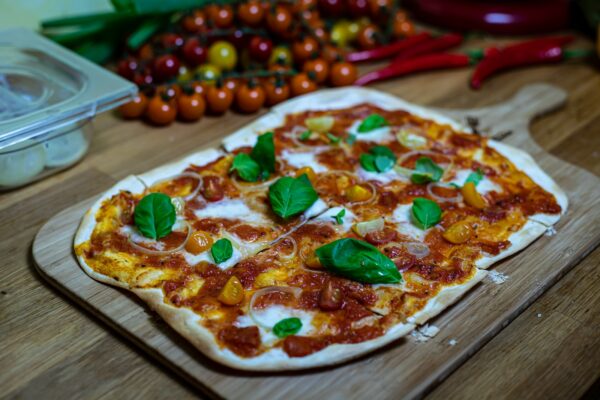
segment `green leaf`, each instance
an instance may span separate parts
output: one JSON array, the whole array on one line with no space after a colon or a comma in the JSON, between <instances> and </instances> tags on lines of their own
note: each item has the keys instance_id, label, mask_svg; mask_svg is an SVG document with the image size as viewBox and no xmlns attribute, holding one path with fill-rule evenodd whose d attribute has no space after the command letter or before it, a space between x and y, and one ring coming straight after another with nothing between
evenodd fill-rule
<instances>
[{"instance_id":1,"label":"green leaf","mask_svg":"<svg viewBox=\"0 0 600 400\"><path fill-rule=\"evenodd\" d=\"M352 134L349 134L346 139L346 143L350 144L351 145L355 143L356 141L356 135Z\"/></svg>"},{"instance_id":2,"label":"green leaf","mask_svg":"<svg viewBox=\"0 0 600 400\"><path fill-rule=\"evenodd\" d=\"M324 268L332 272L344 277L358 282L376 284L381 283L398 283L403 280L395 264L375 247L364 241L351 238L343 238L327 244L316 249L316 254Z\"/></svg>"},{"instance_id":3,"label":"green leaf","mask_svg":"<svg viewBox=\"0 0 600 400\"><path fill-rule=\"evenodd\" d=\"M429 182L436 182L440 180L443 174L444 170L436 164L430 158L426 157L422 157L417 160L415 168L415 172L411 175L411 179L413 183L419 184L423 184Z\"/></svg>"},{"instance_id":4,"label":"green leaf","mask_svg":"<svg viewBox=\"0 0 600 400\"><path fill-rule=\"evenodd\" d=\"M113 56L115 48L113 43L109 41L87 41L82 44L74 48L74 51L83 57L95 63L100 64L104 64Z\"/></svg>"},{"instance_id":5,"label":"green leaf","mask_svg":"<svg viewBox=\"0 0 600 400\"><path fill-rule=\"evenodd\" d=\"M302 132L299 137L299 140L303 141L308 140L311 134L311 131L309 130L305 130L307 131Z\"/></svg>"},{"instance_id":6,"label":"green leaf","mask_svg":"<svg viewBox=\"0 0 600 400\"><path fill-rule=\"evenodd\" d=\"M302 327L302 323L300 319L295 317L287 318L282 320L275 324L273 328L273 332L277 337L282 338L298 333Z\"/></svg>"},{"instance_id":7,"label":"green leaf","mask_svg":"<svg viewBox=\"0 0 600 400\"><path fill-rule=\"evenodd\" d=\"M233 248L232 244L230 240L225 238L223 238L216 241L211 248L211 254L216 264L219 264L231 258L233 254Z\"/></svg>"},{"instance_id":8,"label":"green leaf","mask_svg":"<svg viewBox=\"0 0 600 400\"><path fill-rule=\"evenodd\" d=\"M335 220L338 225L342 225L343 223L343 218L345 215L347 210L343 209L342 210L338 212L335 216L332 216L333 220L334 218Z\"/></svg>"},{"instance_id":9,"label":"green leaf","mask_svg":"<svg viewBox=\"0 0 600 400\"><path fill-rule=\"evenodd\" d=\"M127 41L127 45L130 49L135 50L142 46L146 42L157 32L165 25L166 21L163 16L156 16L158 17L149 18L144 21L139 27L128 36Z\"/></svg>"},{"instance_id":10,"label":"green leaf","mask_svg":"<svg viewBox=\"0 0 600 400\"><path fill-rule=\"evenodd\" d=\"M167 236L172 232L172 228L175 223L176 217L176 211L168 195L161 193L151 193L142 198L135 208L134 215L134 221L136 226L142 235L155 240Z\"/></svg>"},{"instance_id":11,"label":"green leaf","mask_svg":"<svg viewBox=\"0 0 600 400\"><path fill-rule=\"evenodd\" d=\"M275 150L273 138L273 132L268 132L259 136L256 144L250 153L250 157L259 164L263 179L268 178L269 174L275 172Z\"/></svg>"},{"instance_id":12,"label":"green leaf","mask_svg":"<svg viewBox=\"0 0 600 400\"><path fill-rule=\"evenodd\" d=\"M396 163L397 159L394 153L388 147L382 146L375 146L370 149L368 154L366 153L361 154L360 159L361 166L367 171L372 172L385 172L393 168Z\"/></svg>"},{"instance_id":13,"label":"green leaf","mask_svg":"<svg viewBox=\"0 0 600 400\"><path fill-rule=\"evenodd\" d=\"M330 133L327 133L326 135L330 140L332 144L338 144L341 140L342 139Z\"/></svg>"},{"instance_id":14,"label":"green leaf","mask_svg":"<svg viewBox=\"0 0 600 400\"><path fill-rule=\"evenodd\" d=\"M233 160L230 172L236 171L242 180L249 182L253 182L257 181L260 173L260 167L258 163L254 160L246 153L237 154Z\"/></svg>"},{"instance_id":15,"label":"green leaf","mask_svg":"<svg viewBox=\"0 0 600 400\"><path fill-rule=\"evenodd\" d=\"M441 209L437 203L433 201L426 198L422 198L418 197L413 200L412 213L413 218L416 225L422 229L427 229L435 225L440 222L442 213Z\"/></svg>"},{"instance_id":16,"label":"green leaf","mask_svg":"<svg viewBox=\"0 0 600 400\"><path fill-rule=\"evenodd\" d=\"M379 128L389 125L388 121L380 115L376 114L372 114L364 119L361 123L358 128L358 132L362 133L366 133Z\"/></svg>"},{"instance_id":17,"label":"green leaf","mask_svg":"<svg viewBox=\"0 0 600 400\"><path fill-rule=\"evenodd\" d=\"M317 193L312 186L306 174L304 174L297 178L287 177L282 177L269 187L269 198L273 212L283 218L288 218L303 212L312 206L318 198Z\"/></svg>"},{"instance_id":18,"label":"green leaf","mask_svg":"<svg viewBox=\"0 0 600 400\"><path fill-rule=\"evenodd\" d=\"M482 171L478 168L476 172L471 172L465 181L463 185L469 182L471 182L476 186L477 186L479 182L483 179L484 175Z\"/></svg>"}]
</instances>

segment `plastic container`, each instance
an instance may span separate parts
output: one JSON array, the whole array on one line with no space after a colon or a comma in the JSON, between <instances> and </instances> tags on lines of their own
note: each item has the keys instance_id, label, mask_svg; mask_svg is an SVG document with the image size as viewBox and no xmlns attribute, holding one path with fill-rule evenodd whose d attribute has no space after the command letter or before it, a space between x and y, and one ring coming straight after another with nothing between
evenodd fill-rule
<instances>
[{"instance_id":1,"label":"plastic container","mask_svg":"<svg viewBox=\"0 0 600 400\"><path fill-rule=\"evenodd\" d=\"M0 30L0 191L9 190L53 174L76 163L87 153L93 134L92 120L97 114L129 101L137 94L137 86L35 33L24 29Z\"/></svg>"}]
</instances>

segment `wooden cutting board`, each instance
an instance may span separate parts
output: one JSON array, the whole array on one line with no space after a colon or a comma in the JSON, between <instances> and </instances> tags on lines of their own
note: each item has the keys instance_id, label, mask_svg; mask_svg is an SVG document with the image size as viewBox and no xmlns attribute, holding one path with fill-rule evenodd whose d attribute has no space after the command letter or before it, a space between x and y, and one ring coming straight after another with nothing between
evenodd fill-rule
<instances>
[{"instance_id":1,"label":"wooden cutting board","mask_svg":"<svg viewBox=\"0 0 600 400\"><path fill-rule=\"evenodd\" d=\"M570 203L568 212L556 226L556 233L543 236L526 249L496 265L493 269L509 276L502 285L486 279L452 307L429 323L441 329L437 335L426 342L418 342L411 337L402 339L362 358L336 367L297 372L263 374L235 371L212 362L190 345L134 296L125 291L96 282L87 276L79 267L72 251L74 233L84 212L89 208L95 199L88 199L57 214L42 227L33 242L33 256L39 273L54 286L209 396L214 398L249 399L351 398L388 399L421 397L472 355L561 277L600 242L600 178L547 154L531 138L527 128L532 118L563 105L567 94L551 85L528 85L511 99L495 106L470 110L440 110L455 118L469 123L483 134L503 137L503 141L528 151L546 172L550 174L569 195Z\"/></svg>"}]
</instances>

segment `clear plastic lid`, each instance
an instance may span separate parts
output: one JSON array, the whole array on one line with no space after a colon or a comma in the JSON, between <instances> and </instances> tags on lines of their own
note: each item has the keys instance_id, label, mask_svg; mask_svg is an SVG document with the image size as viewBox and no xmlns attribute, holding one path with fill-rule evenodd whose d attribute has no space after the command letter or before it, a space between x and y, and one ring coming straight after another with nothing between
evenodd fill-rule
<instances>
[{"instance_id":1,"label":"clear plastic lid","mask_svg":"<svg viewBox=\"0 0 600 400\"><path fill-rule=\"evenodd\" d=\"M94 116L99 113L113 108L132 99L137 92L137 87L132 83L89 61L45 38L29 30L18 28L0 31L0 149L13 144L51 134L63 127Z\"/></svg>"}]
</instances>

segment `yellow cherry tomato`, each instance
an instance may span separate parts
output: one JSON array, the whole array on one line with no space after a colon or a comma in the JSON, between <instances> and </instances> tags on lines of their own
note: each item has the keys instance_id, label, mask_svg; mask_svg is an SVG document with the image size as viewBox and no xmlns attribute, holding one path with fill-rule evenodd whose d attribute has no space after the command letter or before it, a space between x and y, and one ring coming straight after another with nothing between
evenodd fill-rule
<instances>
[{"instance_id":1,"label":"yellow cherry tomato","mask_svg":"<svg viewBox=\"0 0 600 400\"><path fill-rule=\"evenodd\" d=\"M240 303L244 298L244 289L240 281L236 276L232 276L227 282L221 291L217 299L222 303L228 305L235 305Z\"/></svg>"},{"instance_id":2,"label":"yellow cherry tomato","mask_svg":"<svg viewBox=\"0 0 600 400\"><path fill-rule=\"evenodd\" d=\"M349 27L349 22L344 20L335 23L332 28L331 33L331 40L336 46L344 48L349 44L350 40L351 33Z\"/></svg>"},{"instance_id":3,"label":"yellow cherry tomato","mask_svg":"<svg viewBox=\"0 0 600 400\"><path fill-rule=\"evenodd\" d=\"M230 43L226 41L218 41L210 46L208 53L208 59L209 63L218 67L222 70L226 71L231 70L236 66L238 57L237 56L237 52L234 46Z\"/></svg>"},{"instance_id":4,"label":"yellow cherry tomato","mask_svg":"<svg viewBox=\"0 0 600 400\"><path fill-rule=\"evenodd\" d=\"M273 49L270 57L268 63L270 65L276 64L288 66L292 65L292 54L290 49L286 46L277 46L273 48Z\"/></svg>"},{"instance_id":5,"label":"yellow cherry tomato","mask_svg":"<svg viewBox=\"0 0 600 400\"><path fill-rule=\"evenodd\" d=\"M312 253L305 261L306 266L310 268L311 269L321 269L322 267L320 260L315 253Z\"/></svg>"},{"instance_id":6,"label":"yellow cherry tomato","mask_svg":"<svg viewBox=\"0 0 600 400\"><path fill-rule=\"evenodd\" d=\"M198 67L195 71L201 81L214 86L215 80L221 76L221 70L217 66L210 64L203 64Z\"/></svg>"},{"instance_id":7,"label":"yellow cherry tomato","mask_svg":"<svg viewBox=\"0 0 600 400\"><path fill-rule=\"evenodd\" d=\"M468 222L464 221L460 221L450 226L443 234L444 239L454 244L461 244L469 240L473 234L473 230L471 226Z\"/></svg>"},{"instance_id":8,"label":"yellow cherry tomato","mask_svg":"<svg viewBox=\"0 0 600 400\"><path fill-rule=\"evenodd\" d=\"M358 21L350 21L347 26L348 36L348 40L349 42L353 42L357 37L358 33L362 26L360 22Z\"/></svg>"},{"instance_id":9,"label":"yellow cherry tomato","mask_svg":"<svg viewBox=\"0 0 600 400\"><path fill-rule=\"evenodd\" d=\"M306 174L308 178L310 181L314 181L316 178L316 174L312 167L308 166L306 166L301 168L296 171L295 176L298 177L304 174Z\"/></svg>"},{"instance_id":10,"label":"yellow cherry tomato","mask_svg":"<svg viewBox=\"0 0 600 400\"><path fill-rule=\"evenodd\" d=\"M186 251L196 255L208 250L212 247L213 243L213 239L209 233L204 231L195 231L190 237L185 246Z\"/></svg>"},{"instance_id":11,"label":"yellow cherry tomato","mask_svg":"<svg viewBox=\"0 0 600 400\"><path fill-rule=\"evenodd\" d=\"M487 206L485 199L477 192L475 184L472 182L465 183L461 189L461 192L466 203L471 206L478 209L483 209Z\"/></svg>"},{"instance_id":12,"label":"yellow cherry tomato","mask_svg":"<svg viewBox=\"0 0 600 400\"><path fill-rule=\"evenodd\" d=\"M346 192L346 197L349 201L354 202L359 202L368 200L372 195L371 191L359 185L352 185Z\"/></svg>"}]
</instances>

